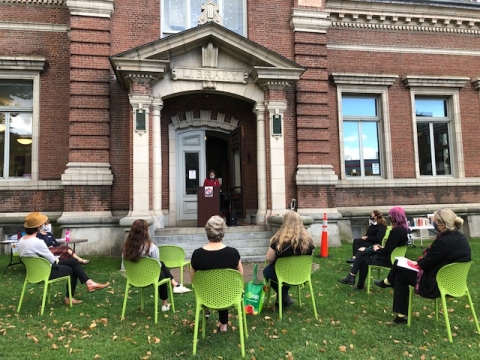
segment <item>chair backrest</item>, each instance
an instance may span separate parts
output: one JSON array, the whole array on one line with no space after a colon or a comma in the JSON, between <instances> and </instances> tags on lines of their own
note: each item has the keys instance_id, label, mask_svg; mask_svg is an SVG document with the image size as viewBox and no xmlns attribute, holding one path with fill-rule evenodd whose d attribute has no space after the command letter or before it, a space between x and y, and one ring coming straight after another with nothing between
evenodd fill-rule
<instances>
[{"instance_id":1,"label":"chair backrest","mask_svg":"<svg viewBox=\"0 0 480 360\"><path fill-rule=\"evenodd\" d=\"M244 280L242 274L236 270L230 269L214 269L212 270L203 270L195 272L192 283L197 301L209 308L214 309L225 309L237 303L243 295L244 285Z\"/></svg>"},{"instance_id":2,"label":"chair backrest","mask_svg":"<svg viewBox=\"0 0 480 360\"><path fill-rule=\"evenodd\" d=\"M138 262L133 262L128 260L124 260L124 265L128 282L135 287L145 287L151 285L159 280L161 267L160 263L156 259L145 257L141 257Z\"/></svg>"},{"instance_id":3,"label":"chair backrest","mask_svg":"<svg viewBox=\"0 0 480 360\"><path fill-rule=\"evenodd\" d=\"M299 285L304 283L309 280L311 276L313 259L313 255L295 255L293 256L285 257L277 259L275 263L275 271L279 280L280 280L291 285Z\"/></svg>"},{"instance_id":4,"label":"chair backrest","mask_svg":"<svg viewBox=\"0 0 480 360\"><path fill-rule=\"evenodd\" d=\"M40 257L20 257L21 260L25 266L26 270L26 280L30 283L37 283L45 281L48 281L51 271L51 265L49 261L44 258Z\"/></svg>"},{"instance_id":5,"label":"chair backrest","mask_svg":"<svg viewBox=\"0 0 480 360\"><path fill-rule=\"evenodd\" d=\"M160 260L164 262L167 267L180 267L185 259L185 253L184 249L178 246L170 245L159 245Z\"/></svg>"},{"instance_id":6,"label":"chair backrest","mask_svg":"<svg viewBox=\"0 0 480 360\"><path fill-rule=\"evenodd\" d=\"M469 270L473 262L472 261L468 262L462 262L449 264L442 267L438 272L436 276L437 283L440 291L446 294L450 295L454 297L460 297L465 295L468 289L467 284L467 279Z\"/></svg>"},{"instance_id":7,"label":"chair backrest","mask_svg":"<svg viewBox=\"0 0 480 360\"><path fill-rule=\"evenodd\" d=\"M396 257L405 257L408 247L407 245L403 245L405 246L400 246L394 249L391 254L391 263L393 264L395 260Z\"/></svg>"},{"instance_id":8,"label":"chair backrest","mask_svg":"<svg viewBox=\"0 0 480 360\"><path fill-rule=\"evenodd\" d=\"M386 231L383 239L382 240L381 246L385 246L385 244L388 239L390 233L392 229L392 227L393 226L389 225L386 227Z\"/></svg>"}]
</instances>

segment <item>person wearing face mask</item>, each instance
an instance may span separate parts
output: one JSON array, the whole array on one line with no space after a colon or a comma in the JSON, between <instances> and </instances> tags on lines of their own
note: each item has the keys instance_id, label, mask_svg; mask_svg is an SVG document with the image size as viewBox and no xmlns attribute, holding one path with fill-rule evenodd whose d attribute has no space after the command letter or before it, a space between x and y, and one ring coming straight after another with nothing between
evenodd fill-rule
<instances>
[{"instance_id":1,"label":"person wearing face mask","mask_svg":"<svg viewBox=\"0 0 480 360\"><path fill-rule=\"evenodd\" d=\"M441 267L456 262L466 262L471 261L471 250L468 241L464 235L459 231L463 223L463 219L459 217L450 209L442 209L435 213L433 219L433 225L438 234L432 244L423 251L423 255L414 263L419 266L419 272L398 266L396 260L394 263L386 279L382 280L375 280L375 284L381 288L392 287L394 291L393 302L393 311L397 313L397 317L393 321L394 324L406 324L407 320L409 289L409 285L415 286L415 292L419 295L426 298L433 299L440 297L440 292L436 280L436 276Z\"/></svg>"},{"instance_id":2,"label":"person wearing face mask","mask_svg":"<svg viewBox=\"0 0 480 360\"><path fill-rule=\"evenodd\" d=\"M360 238L353 239L352 250L352 258L345 261L348 263L354 263L357 252L359 248L372 246L376 244L381 244L386 232L386 222L381 212L375 209L370 215L369 222L369 226L365 235Z\"/></svg>"},{"instance_id":3,"label":"person wearing face mask","mask_svg":"<svg viewBox=\"0 0 480 360\"><path fill-rule=\"evenodd\" d=\"M59 259L69 259L74 258L80 263L84 265L88 264L90 261L82 258L75 253L69 246L65 245L60 245L57 241L53 235L51 231L51 225L47 218L47 222L45 223L37 234L37 238L43 240L49 249L52 254L59 257Z\"/></svg>"},{"instance_id":4,"label":"person wearing face mask","mask_svg":"<svg viewBox=\"0 0 480 360\"><path fill-rule=\"evenodd\" d=\"M355 285L357 272L359 272L359 275L356 290L364 290L364 284L368 271L368 265L376 265L390 268L392 266L391 259L391 254L396 247L407 245L408 239L408 227L405 212L403 208L398 206L390 209L389 213L390 221L392 225L392 229L389 234L384 246L377 244L373 245L372 253L365 251L366 247L359 248L352 267L350 271L345 278L337 279L340 283L348 285Z\"/></svg>"},{"instance_id":5,"label":"person wearing face mask","mask_svg":"<svg viewBox=\"0 0 480 360\"><path fill-rule=\"evenodd\" d=\"M207 186L220 187L220 183L217 177L216 178L216 173L213 169L208 172L208 176L205 180L203 186Z\"/></svg>"}]
</instances>

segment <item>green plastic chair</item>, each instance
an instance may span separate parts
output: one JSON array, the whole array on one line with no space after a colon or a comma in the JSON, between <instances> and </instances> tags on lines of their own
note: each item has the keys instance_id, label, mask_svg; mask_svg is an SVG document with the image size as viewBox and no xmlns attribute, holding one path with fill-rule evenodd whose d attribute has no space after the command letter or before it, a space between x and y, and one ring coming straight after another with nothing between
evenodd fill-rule
<instances>
[{"instance_id":1,"label":"green plastic chair","mask_svg":"<svg viewBox=\"0 0 480 360\"><path fill-rule=\"evenodd\" d=\"M468 301L476 327L478 333L480 333L480 328L471 297L467 285L467 279L469 270L473 262L468 262L454 263L443 266L438 272L436 276L436 280L440 291L440 298L435 298L435 305L436 321L438 321L438 305L439 299L441 299L445 321L449 342L453 342L446 301L447 296L456 298L460 297L467 296ZM411 326L412 310L412 305L414 290L414 286L409 286L409 301L407 325L409 327Z\"/></svg>"},{"instance_id":2,"label":"green plastic chair","mask_svg":"<svg viewBox=\"0 0 480 360\"><path fill-rule=\"evenodd\" d=\"M383 270L390 270L390 267L383 266L377 265L368 265L367 280L367 294L370 294L370 288L372 275L372 271L377 270L377 279L380 279L380 272ZM396 257L405 257L408 247L408 245L406 245L395 248L391 254L391 260L392 266L394 262Z\"/></svg>"},{"instance_id":3,"label":"green plastic chair","mask_svg":"<svg viewBox=\"0 0 480 360\"><path fill-rule=\"evenodd\" d=\"M140 288L141 298L141 310L144 310L144 296L143 291L145 287L153 286L154 290L154 298L155 306L154 319L156 325L158 321L158 301L159 297L158 292L158 287L163 284L168 284L169 297L173 313L175 310L173 292L170 278L159 280L161 267L160 263L156 259L145 257L141 257L138 262L135 262L124 260L124 264L127 280L123 306L121 319L124 320L129 291L130 287Z\"/></svg>"},{"instance_id":4,"label":"green plastic chair","mask_svg":"<svg viewBox=\"0 0 480 360\"><path fill-rule=\"evenodd\" d=\"M383 239L382 240L381 246L385 246L385 244L388 239L390 233L393 227L390 225L389 224L386 228L386 231Z\"/></svg>"},{"instance_id":5,"label":"green plastic chair","mask_svg":"<svg viewBox=\"0 0 480 360\"><path fill-rule=\"evenodd\" d=\"M25 266L26 270L26 275L17 310L17 314L20 312L26 288L27 284L29 283L33 284L44 283L44 287L41 310L41 315L43 315L47 296L50 304L50 284L62 281L67 281L68 290L68 294L70 301L70 307L72 307L72 302L71 281L70 276L65 276L53 279L49 279L51 271L51 264L47 259L40 257L20 257L20 259Z\"/></svg>"},{"instance_id":6,"label":"green plastic chair","mask_svg":"<svg viewBox=\"0 0 480 360\"><path fill-rule=\"evenodd\" d=\"M170 245L160 245L159 248L160 256L160 260L164 262L167 267L171 269L174 268L180 268L180 282L183 286L184 272L184 267L190 265L190 261L185 261L185 253L184 249L178 246Z\"/></svg>"},{"instance_id":7,"label":"green plastic chair","mask_svg":"<svg viewBox=\"0 0 480 360\"><path fill-rule=\"evenodd\" d=\"M313 255L298 255L280 258L275 261L275 270L278 280L279 319L282 320L282 288L283 284L287 284L291 286L297 286L298 300L300 306L301 304L301 298L300 293L301 287L308 283L315 319L317 319L317 311L315 301L315 297L312 286L311 276L313 260ZM270 301L270 292L272 280L269 280L267 295L267 307Z\"/></svg>"},{"instance_id":8,"label":"green plastic chair","mask_svg":"<svg viewBox=\"0 0 480 360\"><path fill-rule=\"evenodd\" d=\"M247 325L243 299L244 281L241 273L232 269L214 269L195 272L192 283L195 294L196 302L195 323L193 345L193 355L196 355L198 336L199 324L202 320L202 338L205 339L205 308L213 310L222 310L227 309L233 306L237 311L238 316L241 352L243 358L245 355L245 349L244 338L248 337Z\"/></svg>"}]
</instances>

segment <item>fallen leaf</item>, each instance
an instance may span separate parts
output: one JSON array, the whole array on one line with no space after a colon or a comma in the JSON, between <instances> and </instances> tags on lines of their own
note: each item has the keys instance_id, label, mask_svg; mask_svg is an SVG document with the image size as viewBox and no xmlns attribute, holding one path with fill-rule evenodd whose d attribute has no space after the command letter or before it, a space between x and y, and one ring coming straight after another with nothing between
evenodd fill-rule
<instances>
[{"instance_id":1,"label":"fallen leaf","mask_svg":"<svg viewBox=\"0 0 480 360\"><path fill-rule=\"evenodd\" d=\"M53 338L53 334L50 332L48 332L47 335L49 339L52 339Z\"/></svg>"},{"instance_id":2,"label":"fallen leaf","mask_svg":"<svg viewBox=\"0 0 480 360\"><path fill-rule=\"evenodd\" d=\"M339 346L339 351L344 352L346 352L347 349L346 346Z\"/></svg>"},{"instance_id":3,"label":"fallen leaf","mask_svg":"<svg viewBox=\"0 0 480 360\"><path fill-rule=\"evenodd\" d=\"M284 335L288 332L286 331L288 330L284 329L280 331L282 332L282 334Z\"/></svg>"},{"instance_id":4,"label":"fallen leaf","mask_svg":"<svg viewBox=\"0 0 480 360\"><path fill-rule=\"evenodd\" d=\"M94 359L98 359L102 357L98 354L97 353L94 357Z\"/></svg>"},{"instance_id":5,"label":"fallen leaf","mask_svg":"<svg viewBox=\"0 0 480 360\"><path fill-rule=\"evenodd\" d=\"M55 344L52 344L51 348L52 346L52 349L57 350L58 348L59 347Z\"/></svg>"}]
</instances>

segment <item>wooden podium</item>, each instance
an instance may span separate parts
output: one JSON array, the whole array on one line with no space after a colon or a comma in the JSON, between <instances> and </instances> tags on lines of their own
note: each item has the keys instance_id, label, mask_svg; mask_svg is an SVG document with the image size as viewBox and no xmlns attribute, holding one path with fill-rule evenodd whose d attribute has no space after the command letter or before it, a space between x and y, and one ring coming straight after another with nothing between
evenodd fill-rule
<instances>
[{"instance_id":1,"label":"wooden podium","mask_svg":"<svg viewBox=\"0 0 480 360\"><path fill-rule=\"evenodd\" d=\"M220 187L208 187L200 186L197 190L197 227L204 227L207 222L211 216L220 214ZM207 195L208 191L206 192L205 188L213 188L212 196Z\"/></svg>"}]
</instances>

